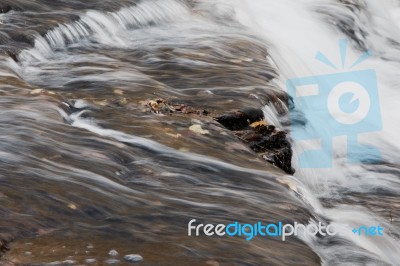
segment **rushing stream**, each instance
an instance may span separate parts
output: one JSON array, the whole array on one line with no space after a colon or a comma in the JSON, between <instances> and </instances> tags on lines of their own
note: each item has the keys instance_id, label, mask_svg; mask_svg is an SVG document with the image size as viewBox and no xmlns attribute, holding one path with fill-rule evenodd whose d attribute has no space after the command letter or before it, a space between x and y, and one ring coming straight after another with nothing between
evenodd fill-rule
<instances>
[{"instance_id":1,"label":"rushing stream","mask_svg":"<svg viewBox=\"0 0 400 266\"><path fill-rule=\"evenodd\" d=\"M101 0L0 0L0 231L1 265L129 265L123 258L128 254L140 255L143 259L138 265L400 265L400 144L398 135L400 52L400 1L348 0ZM304 123L290 123L288 110L293 107L301 114L303 105L295 101L291 107L283 100L287 79L331 73L333 68L315 59L317 53L324 54L335 65L341 65L338 41L347 39L346 66L367 52L371 56L353 69L373 69L377 74L382 130L361 135L359 140L379 148L381 159L378 163L348 164L346 138L335 138L333 148L333 166L327 169L303 168L299 163L300 153L316 144L292 142L294 175L289 175L263 160L225 128L209 117L190 115L168 115L151 113L143 102L160 98L219 113L250 107L263 108L266 122L291 133L298 127L309 131L322 126L303 117ZM203 223L258 222L328 222L336 225L344 233L330 237L300 235L283 240L259 236L250 241L239 237L188 236L188 222L193 219ZM351 233L352 227L379 225L385 228L384 236L359 236ZM205 131L200 134L189 129L199 124ZM361 159L369 159L367 152L360 155Z\"/></svg>"}]
</instances>

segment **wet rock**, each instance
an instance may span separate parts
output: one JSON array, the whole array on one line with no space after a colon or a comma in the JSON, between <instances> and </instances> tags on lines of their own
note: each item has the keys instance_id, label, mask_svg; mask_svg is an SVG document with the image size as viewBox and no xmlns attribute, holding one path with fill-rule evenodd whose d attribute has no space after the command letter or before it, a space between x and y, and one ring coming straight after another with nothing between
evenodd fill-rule
<instances>
[{"instance_id":1,"label":"wet rock","mask_svg":"<svg viewBox=\"0 0 400 266\"><path fill-rule=\"evenodd\" d=\"M163 114L170 113L174 112L174 110L167 102L167 101L161 99L157 99L155 100L151 100L147 102L147 105L150 107L151 111L157 114Z\"/></svg>"},{"instance_id":2,"label":"wet rock","mask_svg":"<svg viewBox=\"0 0 400 266\"><path fill-rule=\"evenodd\" d=\"M207 130L205 130L200 126L202 125L195 124L197 125L193 125L189 127L189 130L193 132L201 135L205 135L211 133Z\"/></svg>"},{"instance_id":3,"label":"wet rock","mask_svg":"<svg viewBox=\"0 0 400 266\"><path fill-rule=\"evenodd\" d=\"M9 251L10 250L9 245L12 240L12 239L11 235L4 234L0 234L0 257L5 253Z\"/></svg>"},{"instance_id":4,"label":"wet rock","mask_svg":"<svg viewBox=\"0 0 400 266\"><path fill-rule=\"evenodd\" d=\"M55 261L50 263L44 264L42 265L51 266L63 266L74 265L76 262L72 260L67 260L63 261Z\"/></svg>"},{"instance_id":5,"label":"wet rock","mask_svg":"<svg viewBox=\"0 0 400 266\"><path fill-rule=\"evenodd\" d=\"M240 130L244 129L249 126L253 123L262 120L264 116L262 110L255 108L249 108L241 110L231 113L225 114L214 119L225 127L231 130Z\"/></svg>"},{"instance_id":6,"label":"wet rock","mask_svg":"<svg viewBox=\"0 0 400 266\"><path fill-rule=\"evenodd\" d=\"M214 260L208 260L207 262L206 260L206 265L213 266L219 266L220 265L219 262L218 262Z\"/></svg>"},{"instance_id":7,"label":"wet rock","mask_svg":"<svg viewBox=\"0 0 400 266\"><path fill-rule=\"evenodd\" d=\"M116 265L120 263L121 261L117 259L109 259L104 262L108 265Z\"/></svg>"},{"instance_id":8,"label":"wet rock","mask_svg":"<svg viewBox=\"0 0 400 266\"><path fill-rule=\"evenodd\" d=\"M279 130L273 125L268 125L264 120L264 116L262 110L253 108L249 108L224 115L216 118L217 121L227 128L233 131L236 136L250 147L255 152L259 154L266 161L275 165L285 171L286 173L293 174L294 170L291 166L292 151L290 143L287 139L286 132Z\"/></svg>"},{"instance_id":9,"label":"wet rock","mask_svg":"<svg viewBox=\"0 0 400 266\"><path fill-rule=\"evenodd\" d=\"M118 256L118 252L115 250L110 250L108 254L108 255L113 256Z\"/></svg>"},{"instance_id":10,"label":"wet rock","mask_svg":"<svg viewBox=\"0 0 400 266\"><path fill-rule=\"evenodd\" d=\"M184 104L174 104L162 99L154 99L156 100L152 100L144 102L145 106L150 107L151 112L158 114L170 114L174 113L191 114L205 115L209 115L209 113L207 110L194 108Z\"/></svg>"},{"instance_id":11,"label":"wet rock","mask_svg":"<svg viewBox=\"0 0 400 266\"><path fill-rule=\"evenodd\" d=\"M124 260L128 262L138 262L143 261L143 257L141 255L135 254L132 254L124 256Z\"/></svg>"},{"instance_id":12,"label":"wet rock","mask_svg":"<svg viewBox=\"0 0 400 266\"><path fill-rule=\"evenodd\" d=\"M291 145L287 138L286 132L279 130L273 125L268 125L264 118L264 112L259 108L247 108L240 110L217 116L213 115L213 112L188 106L184 104L171 104L164 100L160 99L145 102L145 105L148 106L153 113L162 114L173 114L175 113L201 115L211 117L226 128L234 132L235 135L251 149L266 161L280 168L289 174L293 174L294 170L291 166L292 152ZM211 133L203 128L198 124L190 126L189 130L195 133L203 135Z\"/></svg>"},{"instance_id":13,"label":"wet rock","mask_svg":"<svg viewBox=\"0 0 400 266\"><path fill-rule=\"evenodd\" d=\"M12 9L12 7L8 5L4 5L0 6L0 13L7 13L11 11Z\"/></svg>"}]
</instances>

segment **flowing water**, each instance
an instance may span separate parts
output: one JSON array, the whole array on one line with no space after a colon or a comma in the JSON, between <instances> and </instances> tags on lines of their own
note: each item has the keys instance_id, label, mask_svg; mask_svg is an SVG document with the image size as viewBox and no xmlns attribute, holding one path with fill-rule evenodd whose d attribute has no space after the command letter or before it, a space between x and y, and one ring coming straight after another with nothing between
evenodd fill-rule
<instances>
[{"instance_id":1,"label":"flowing water","mask_svg":"<svg viewBox=\"0 0 400 266\"><path fill-rule=\"evenodd\" d=\"M34 0L0 0L0 6L0 210L0 238L4 254L1 263L5 265L39 265L90 264L124 264L122 257L127 254L140 254L144 259L141 265L400 265L400 170L397 114L400 64L400 1L309 0L148 0L94 1ZM262 160L225 128L206 116L153 114L142 102L159 98L221 113L251 106L263 108L267 122L289 131L287 108L282 107L286 79L328 73L332 70L314 58L318 51L340 62L338 39L349 39L347 58L353 62L368 49L373 55L362 65L377 72L383 130L377 133L362 135L363 141L379 148L383 159L379 164L347 164L344 139L335 140L333 169L303 169L296 162L305 145L293 143L295 175L291 176ZM354 226L380 224L386 229L383 237L365 237L348 234L332 237L293 237L284 242L273 238L256 238L248 242L244 238L187 237L187 224L192 218L205 223L227 223L238 220L245 223L286 221L293 222L325 221L339 225L349 232ZM188 129L193 124L201 124L208 134L197 134ZM114 257L108 254L113 248L120 254ZM305 126L310 129L318 126L309 121Z\"/></svg>"}]
</instances>

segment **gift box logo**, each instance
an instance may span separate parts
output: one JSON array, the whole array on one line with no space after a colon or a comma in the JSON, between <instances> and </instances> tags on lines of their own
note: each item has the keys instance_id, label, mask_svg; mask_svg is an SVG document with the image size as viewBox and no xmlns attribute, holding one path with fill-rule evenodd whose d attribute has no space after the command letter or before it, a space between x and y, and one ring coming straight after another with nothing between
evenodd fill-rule
<instances>
[{"instance_id":1,"label":"gift box logo","mask_svg":"<svg viewBox=\"0 0 400 266\"><path fill-rule=\"evenodd\" d=\"M360 70L351 70L371 56L369 52L364 53L359 59L348 68L345 67L346 63L347 40L339 40L342 65L342 71L337 67L325 56L319 51L316 56L317 60L335 69L336 73L324 75L295 78L288 80L286 85L288 94L292 97L295 107L290 109L290 115L292 127L291 136L294 141L316 141L319 147L311 146L299 155L299 168L331 168L333 163L333 137L347 136L347 147L337 147L347 150L347 158L349 163L362 163L379 161L380 157L379 150L371 146L360 144L358 140L359 134L380 131L382 127L376 72L372 69ZM299 124L299 115L304 117L306 121L305 125Z\"/></svg>"}]
</instances>

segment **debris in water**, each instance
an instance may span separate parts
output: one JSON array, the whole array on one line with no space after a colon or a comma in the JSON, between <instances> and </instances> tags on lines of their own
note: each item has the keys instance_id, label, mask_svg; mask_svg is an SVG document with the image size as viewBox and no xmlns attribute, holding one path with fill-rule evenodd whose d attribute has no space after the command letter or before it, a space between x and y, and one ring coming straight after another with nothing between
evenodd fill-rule
<instances>
[{"instance_id":1,"label":"debris in water","mask_svg":"<svg viewBox=\"0 0 400 266\"><path fill-rule=\"evenodd\" d=\"M259 126L267 126L266 122L263 120L262 121L258 121L251 124L250 123L250 127L255 128Z\"/></svg>"}]
</instances>

